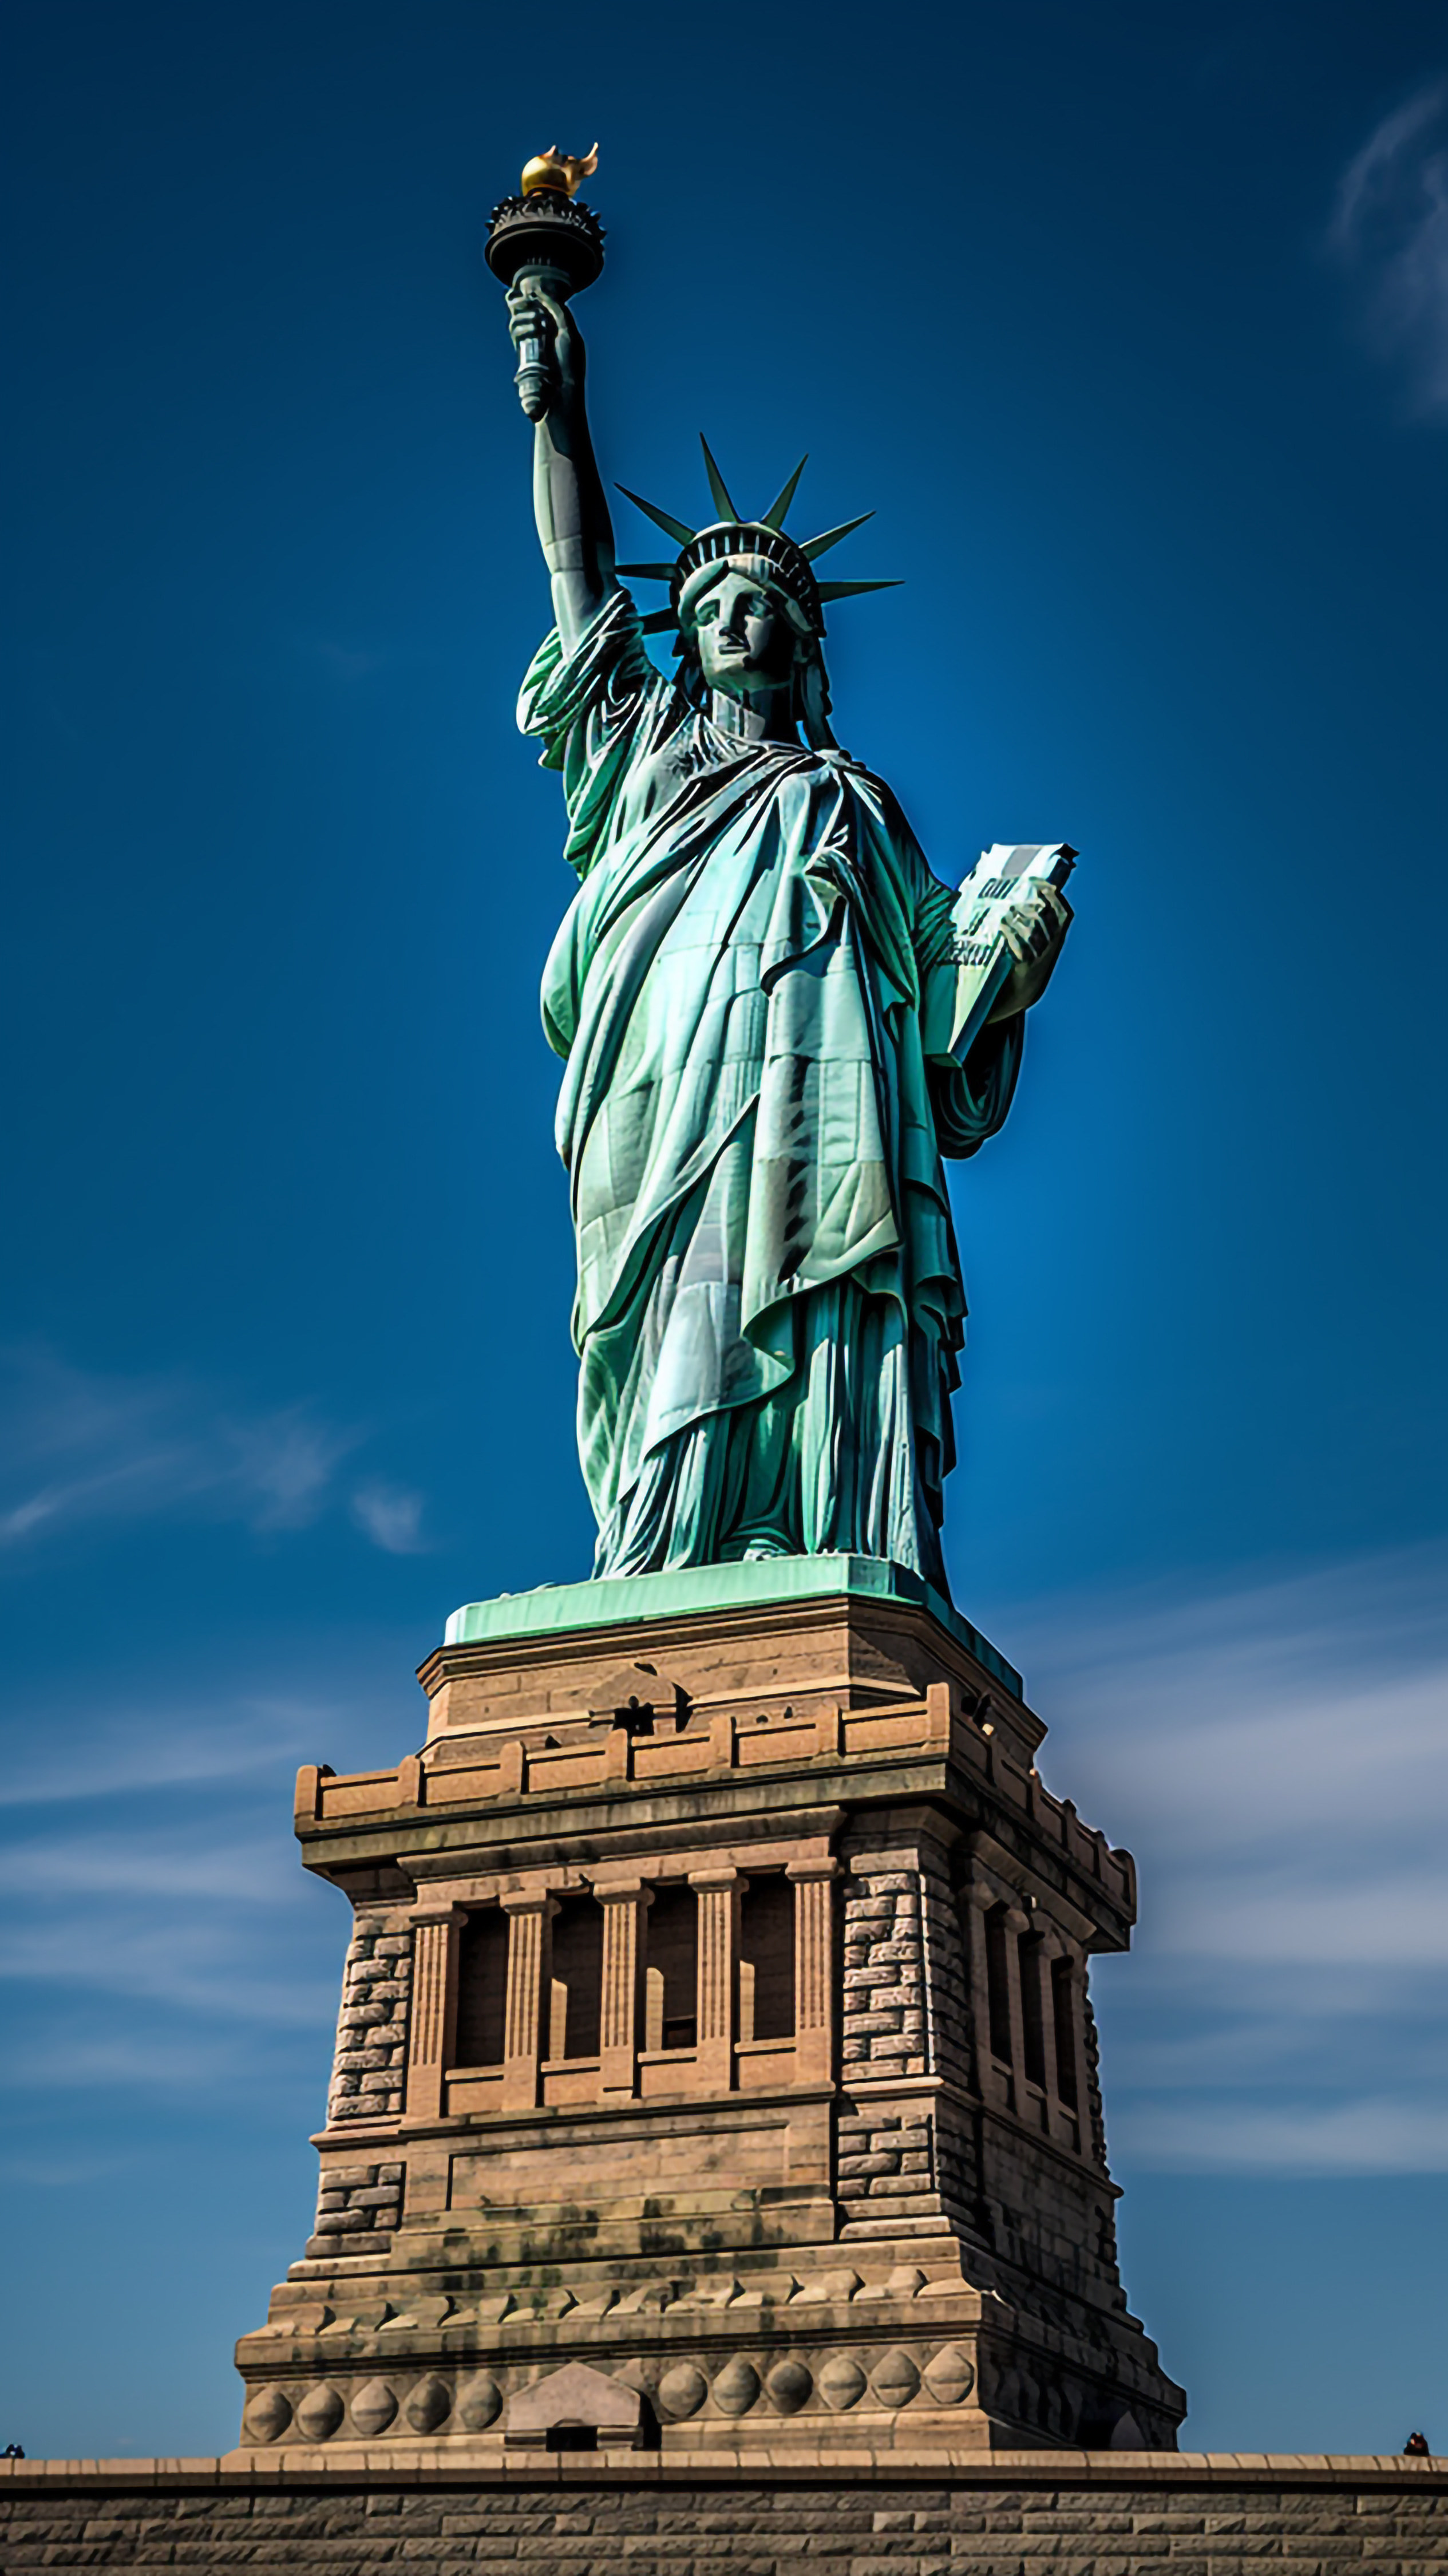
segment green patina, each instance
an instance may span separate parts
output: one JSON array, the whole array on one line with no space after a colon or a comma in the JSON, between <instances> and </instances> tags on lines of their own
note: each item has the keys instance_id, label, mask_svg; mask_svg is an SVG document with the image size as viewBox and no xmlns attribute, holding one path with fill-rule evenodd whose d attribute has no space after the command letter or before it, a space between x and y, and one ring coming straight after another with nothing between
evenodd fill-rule
<instances>
[{"instance_id":1,"label":"green patina","mask_svg":"<svg viewBox=\"0 0 1448 2576\"><path fill-rule=\"evenodd\" d=\"M945 1598L910 1568L858 1556L803 1556L708 1566L624 1579L593 1579L460 1606L448 1619L444 1639L451 1645L567 1634L728 1609L798 1603L838 1596L922 1607L1017 1699L1024 1694L1021 1674Z\"/></svg>"},{"instance_id":2,"label":"green patina","mask_svg":"<svg viewBox=\"0 0 1448 2576\"><path fill-rule=\"evenodd\" d=\"M566 1064L556 1128L577 1234L580 1455L599 1529L595 1579L815 1556L881 1560L948 1594L940 1533L966 1304L942 1158L971 1156L1005 1120L1020 1065L1025 1008L1044 988L1070 914L1054 887L1024 890L1001 931L997 977L968 1024L961 1007L962 924L954 891L934 877L891 791L835 743L822 649L825 601L868 585L819 583L813 559L855 523L800 544L783 531L798 472L759 520L743 520L705 449L715 521L700 530L642 503L682 548L674 563L622 568L669 584L670 606L642 622L615 564L612 527L589 437L577 317L535 286L514 288L511 324L520 349L542 351L533 494L558 621L527 672L519 720L564 782L569 858L581 882L544 972L544 1029ZM660 673L643 642L644 626L674 631L677 673Z\"/></svg>"}]
</instances>

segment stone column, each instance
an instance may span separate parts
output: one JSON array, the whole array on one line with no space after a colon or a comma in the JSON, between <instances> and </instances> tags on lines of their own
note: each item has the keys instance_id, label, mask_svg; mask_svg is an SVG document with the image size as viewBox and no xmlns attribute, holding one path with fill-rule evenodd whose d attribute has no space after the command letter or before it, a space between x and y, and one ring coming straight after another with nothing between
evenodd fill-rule
<instances>
[{"instance_id":1,"label":"stone column","mask_svg":"<svg viewBox=\"0 0 1448 2576\"><path fill-rule=\"evenodd\" d=\"M465 1909L456 1905L423 1903L413 1911L414 1947L413 2002L406 2093L407 2119L436 2119L444 2109L444 2075L453 2055L457 1996L458 1932L467 1919Z\"/></svg>"},{"instance_id":2,"label":"stone column","mask_svg":"<svg viewBox=\"0 0 1448 2576\"><path fill-rule=\"evenodd\" d=\"M833 2074L833 1918L831 1882L839 1866L833 1857L798 1860L787 1865L786 1876L795 1885L795 2073L797 2081L828 2082Z\"/></svg>"},{"instance_id":3,"label":"stone column","mask_svg":"<svg viewBox=\"0 0 1448 2576\"><path fill-rule=\"evenodd\" d=\"M697 2009L697 2081L700 2090L726 2091L732 2088L733 2068L735 1963L737 1953L738 1913L745 1882L739 1870L726 1868L689 1873L689 1884L696 1892L699 1910Z\"/></svg>"},{"instance_id":4,"label":"stone column","mask_svg":"<svg viewBox=\"0 0 1448 2576\"><path fill-rule=\"evenodd\" d=\"M545 1986L548 1925L556 1908L554 1900L541 1892L504 1893L500 1902L510 1924L506 1996L502 2109L517 2110L537 2107L539 2087L541 2006Z\"/></svg>"},{"instance_id":5,"label":"stone column","mask_svg":"<svg viewBox=\"0 0 1448 2576\"><path fill-rule=\"evenodd\" d=\"M593 1888L604 1914L601 2013L601 2092L606 2097L629 2097L635 2093L644 1917L653 1897L640 1879L597 1885Z\"/></svg>"}]
</instances>

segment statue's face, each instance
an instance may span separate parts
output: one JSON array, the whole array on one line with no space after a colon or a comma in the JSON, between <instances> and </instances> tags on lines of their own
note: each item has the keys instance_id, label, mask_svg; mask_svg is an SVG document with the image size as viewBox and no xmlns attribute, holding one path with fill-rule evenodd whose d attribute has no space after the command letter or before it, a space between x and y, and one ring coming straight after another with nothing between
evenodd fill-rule
<instances>
[{"instance_id":1,"label":"statue's face","mask_svg":"<svg viewBox=\"0 0 1448 2576\"><path fill-rule=\"evenodd\" d=\"M733 697L746 698L772 694L788 684L797 656L797 633L783 605L771 590L742 572L727 566L693 609L700 666L707 685Z\"/></svg>"}]
</instances>

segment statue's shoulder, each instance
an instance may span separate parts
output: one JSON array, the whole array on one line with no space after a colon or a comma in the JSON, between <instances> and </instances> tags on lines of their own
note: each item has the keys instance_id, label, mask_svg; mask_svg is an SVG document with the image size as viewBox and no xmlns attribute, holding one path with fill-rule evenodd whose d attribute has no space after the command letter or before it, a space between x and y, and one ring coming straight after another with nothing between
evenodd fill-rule
<instances>
[{"instance_id":1,"label":"statue's shoulder","mask_svg":"<svg viewBox=\"0 0 1448 2576\"><path fill-rule=\"evenodd\" d=\"M642 720L663 716L679 693L675 683L659 672L648 654L638 613L630 594L620 586L611 591L589 624L567 644L556 626L543 641L526 674L520 693L518 719L521 731L545 739L544 765L558 766L560 748L578 727L605 740L633 734Z\"/></svg>"},{"instance_id":2,"label":"statue's shoulder","mask_svg":"<svg viewBox=\"0 0 1448 2576\"><path fill-rule=\"evenodd\" d=\"M843 788L868 808L876 827L898 848L912 852L925 865L918 843L895 793L886 780L846 752L824 755L838 775Z\"/></svg>"}]
</instances>

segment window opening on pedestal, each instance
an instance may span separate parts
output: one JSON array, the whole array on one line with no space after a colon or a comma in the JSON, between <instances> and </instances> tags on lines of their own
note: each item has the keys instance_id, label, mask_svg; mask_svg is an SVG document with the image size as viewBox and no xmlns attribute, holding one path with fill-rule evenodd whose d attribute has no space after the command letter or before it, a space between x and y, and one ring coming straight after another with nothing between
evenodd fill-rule
<instances>
[{"instance_id":1,"label":"window opening on pedestal","mask_svg":"<svg viewBox=\"0 0 1448 2576\"><path fill-rule=\"evenodd\" d=\"M687 1884L657 1886L646 1919L645 2046L649 2051L691 2048L697 2045L698 1905L695 1893Z\"/></svg>"},{"instance_id":2,"label":"window opening on pedestal","mask_svg":"<svg viewBox=\"0 0 1448 2576\"><path fill-rule=\"evenodd\" d=\"M1044 2091L1047 2081L1042 1983L1043 1958L1040 1937L1032 1936L1021 1941L1019 1951L1024 2073L1029 2083Z\"/></svg>"},{"instance_id":3,"label":"window opening on pedestal","mask_svg":"<svg viewBox=\"0 0 1448 2576\"><path fill-rule=\"evenodd\" d=\"M1073 2112L1079 2107L1076 2062L1075 1985L1072 1963L1068 1958L1059 1956L1051 1963L1057 2090L1060 2101Z\"/></svg>"},{"instance_id":4,"label":"window opening on pedestal","mask_svg":"<svg viewBox=\"0 0 1448 2576\"><path fill-rule=\"evenodd\" d=\"M596 2056L600 2047L603 1932L603 1911L594 1897L587 1895L564 1899L552 1924L548 2049L550 2060Z\"/></svg>"},{"instance_id":5,"label":"window opening on pedestal","mask_svg":"<svg viewBox=\"0 0 1448 2576\"><path fill-rule=\"evenodd\" d=\"M459 1936L458 1992L454 2062L462 2067L492 2067L504 2059L508 1946L509 1930L507 1918L496 1905L471 1913Z\"/></svg>"},{"instance_id":6,"label":"window opening on pedestal","mask_svg":"<svg viewBox=\"0 0 1448 2576\"><path fill-rule=\"evenodd\" d=\"M1011 1935L1006 1919L1007 1909L1004 1904L997 1904L985 1916L985 1932L989 2036L992 2055L1008 2068L1012 2063L1012 2045L1008 1948Z\"/></svg>"},{"instance_id":7,"label":"window opening on pedestal","mask_svg":"<svg viewBox=\"0 0 1448 2576\"><path fill-rule=\"evenodd\" d=\"M595 2452L599 2446L597 2428L579 2423L561 2423L548 2428L545 2448L551 2452Z\"/></svg>"},{"instance_id":8,"label":"window opening on pedestal","mask_svg":"<svg viewBox=\"0 0 1448 2576\"><path fill-rule=\"evenodd\" d=\"M781 1872L751 1880L741 1902L739 1941L739 2034L741 2041L787 2040L795 2036L795 1890Z\"/></svg>"}]
</instances>

